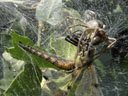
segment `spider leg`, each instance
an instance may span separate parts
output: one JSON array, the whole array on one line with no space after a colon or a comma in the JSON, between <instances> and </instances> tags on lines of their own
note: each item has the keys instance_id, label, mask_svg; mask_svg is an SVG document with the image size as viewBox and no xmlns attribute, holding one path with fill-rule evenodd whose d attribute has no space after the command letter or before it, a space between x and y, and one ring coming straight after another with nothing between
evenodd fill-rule
<instances>
[{"instance_id":1,"label":"spider leg","mask_svg":"<svg viewBox=\"0 0 128 96\"><path fill-rule=\"evenodd\" d=\"M100 51L97 55L96 53L97 56L95 56L94 60L98 58L102 55L108 50L113 47L114 43L115 45L116 39L114 38L108 37L108 40L106 40L110 43L104 50Z\"/></svg>"},{"instance_id":2,"label":"spider leg","mask_svg":"<svg viewBox=\"0 0 128 96\"><path fill-rule=\"evenodd\" d=\"M68 26L65 30L61 35L62 36L69 30L74 27L79 26L86 28L88 28L88 25L82 24L73 24L75 25Z\"/></svg>"},{"instance_id":3,"label":"spider leg","mask_svg":"<svg viewBox=\"0 0 128 96\"><path fill-rule=\"evenodd\" d=\"M64 23L64 22L69 20L69 19L78 21L84 24L86 24L82 19L69 16L65 17L64 19L59 25Z\"/></svg>"},{"instance_id":4,"label":"spider leg","mask_svg":"<svg viewBox=\"0 0 128 96\"><path fill-rule=\"evenodd\" d=\"M88 26L87 23L82 20L83 19L72 17L73 16L68 16L64 18L60 23L55 26L55 28L57 28L63 24L64 24L65 21L72 20L78 21L84 25ZM72 24L71 23L71 25L72 25Z\"/></svg>"},{"instance_id":5,"label":"spider leg","mask_svg":"<svg viewBox=\"0 0 128 96\"><path fill-rule=\"evenodd\" d=\"M90 37L94 30L93 28L87 28L82 34L79 40L77 50L77 54L76 55L81 51L80 48L82 39L83 39L86 34L86 32L91 32L87 34L90 34L89 37L87 35L87 39L90 39ZM88 44L85 48L87 48L83 50L87 50ZM81 45L84 46L86 45ZM89 43L88 41L87 43Z\"/></svg>"},{"instance_id":6,"label":"spider leg","mask_svg":"<svg viewBox=\"0 0 128 96\"><path fill-rule=\"evenodd\" d=\"M108 37L108 42L110 42L110 43L107 48L109 48L109 49L113 47L116 42L116 39L114 38Z\"/></svg>"}]
</instances>

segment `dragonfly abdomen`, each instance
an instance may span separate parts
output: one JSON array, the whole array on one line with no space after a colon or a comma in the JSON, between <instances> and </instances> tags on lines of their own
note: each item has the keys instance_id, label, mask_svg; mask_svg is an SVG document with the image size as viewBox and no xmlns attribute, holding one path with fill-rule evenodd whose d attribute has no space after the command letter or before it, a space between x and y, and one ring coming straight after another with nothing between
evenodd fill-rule
<instances>
[{"instance_id":1,"label":"dragonfly abdomen","mask_svg":"<svg viewBox=\"0 0 128 96\"><path fill-rule=\"evenodd\" d=\"M54 65L62 69L66 70L70 70L74 68L74 66L75 66L73 61L72 60L68 60L55 56L51 55L36 49L30 46L26 46L21 43L19 43L19 46L25 50L40 57L48 61Z\"/></svg>"}]
</instances>

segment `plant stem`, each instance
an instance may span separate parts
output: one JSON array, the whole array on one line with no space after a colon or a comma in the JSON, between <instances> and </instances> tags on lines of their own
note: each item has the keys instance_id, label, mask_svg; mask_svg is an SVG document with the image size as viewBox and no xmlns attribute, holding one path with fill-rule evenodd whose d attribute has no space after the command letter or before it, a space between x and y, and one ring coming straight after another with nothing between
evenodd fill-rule
<instances>
[{"instance_id":1,"label":"plant stem","mask_svg":"<svg viewBox=\"0 0 128 96\"><path fill-rule=\"evenodd\" d=\"M40 20L38 22L38 35L37 46L40 46L41 40L41 32L45 30L43 22Z\"/></svg>"}]
</instances>

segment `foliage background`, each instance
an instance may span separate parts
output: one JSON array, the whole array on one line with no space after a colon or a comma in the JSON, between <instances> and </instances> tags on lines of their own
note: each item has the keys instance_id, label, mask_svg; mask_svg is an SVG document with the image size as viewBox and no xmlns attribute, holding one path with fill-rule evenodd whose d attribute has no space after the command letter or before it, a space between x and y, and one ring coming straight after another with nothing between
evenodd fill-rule
<instances>
[{"instance_id":1,"label":"foliage background","mask_svg":"<svg viewBox=\"0 0 128 96\"><path fill-rule=\"evenodd\" d=\"M128 22L127 17L128 19L128 4L127 0L66 0L8 0L0 0L0 94L2 95L4 91L4 96L51 96L61 94L65 94L65 92L61 90L65 88L66 83L70 80L70 76L68 76L62 71L55 71L60 70L46 61L38 57L28 53L17 46L17 41L22 41L25 45L29 45L39 49L46 52L68 59L72 59L77 49L72 45L68 43L62 38L56 38L57 35L62 33L65 28L68 24L58 27L55 26L67 16L72 16L84 19L84 15L85 10L89 9L94 11L97 15L97 19L101 20L106 26L106 31L108 35L117 38L117 42L115 46L112 50L112 53L109 52L105 54L94 63L96 66L99 82L102 92L104 96L128 96L128 79L127 81L128 73L128 58L127 54L128 50L127 43L128 43L127 36L128 31L127 30ZM80 90L73 91L69 94L73 96L75 94L82 96L86 96L79 94ZM48 68L55 68L53 69L46 69ZM48 79L48 82L44 77ZM30 39L26 38L29 37Z\"/></svg>"}]
</instances>

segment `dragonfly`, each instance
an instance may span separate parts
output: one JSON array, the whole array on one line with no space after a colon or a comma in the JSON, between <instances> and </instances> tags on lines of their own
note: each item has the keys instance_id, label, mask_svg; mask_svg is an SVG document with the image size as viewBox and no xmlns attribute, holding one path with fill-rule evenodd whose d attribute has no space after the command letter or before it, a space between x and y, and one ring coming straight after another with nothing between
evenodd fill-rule
<instances>
[{"instance_id":1,"label":"dragonfly","mask_svg":"<svg viewBox=\"0 0 128 96\"><path fill-rule=\"evenodd\" d=\"M52 55L41 51L36 49L31 46L24 45L22 42L19 42L18 45L25 50L42 58L48 61L52 64L58 67L63 70L73 70L72 73L72 78L71 82L68 86L67 89L70 90L76 80L82 71L82 70L86 68L88 70L90 67L91 69L91 64L107 50L112 48L114 45L116 41L116 39L108 36L105 32L103 23L100 22L102 21L96 20L91 20L87 22L82 21L81 19L77 18L69 17L69 16L64 19L64 20L68 19L77 20L83 23L81 24L77 24L69 26L66 28L62 35L63 35L70 29L77 26L81 26L85 28L85 30L78 30L69 34L65 37L65 40L74 45L77 47L77 51L75 57L74 55L74 60L67 60L63 58ZM100 43L106 42L108 44L106 48L104 48L101 52L97 53L96 54L97 49L96 46L102 44Z\"/></svg>"}]
</instances>

